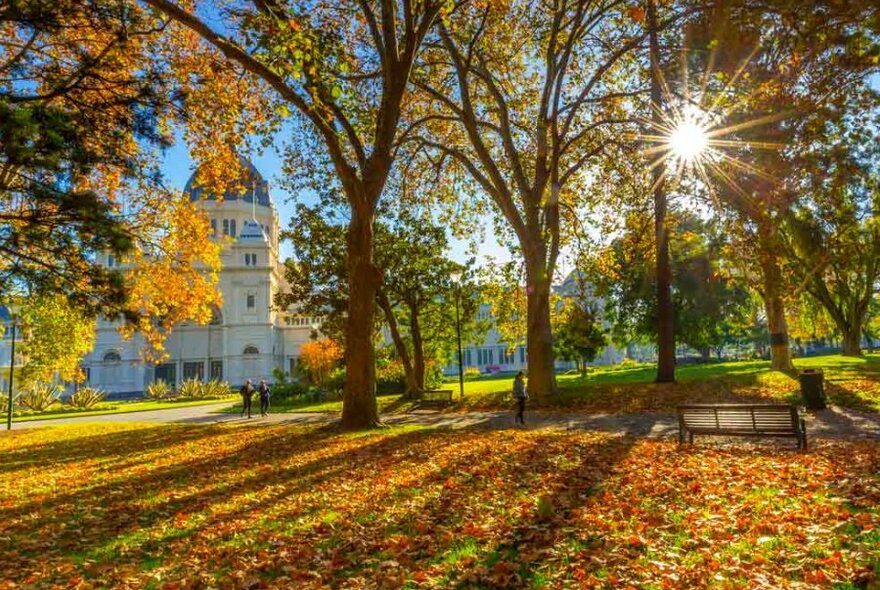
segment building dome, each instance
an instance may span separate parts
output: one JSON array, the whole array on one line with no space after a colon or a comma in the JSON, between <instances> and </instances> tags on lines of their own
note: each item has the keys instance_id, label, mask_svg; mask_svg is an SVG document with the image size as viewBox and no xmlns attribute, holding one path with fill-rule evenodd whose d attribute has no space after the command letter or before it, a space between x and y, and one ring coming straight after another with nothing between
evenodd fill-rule
<instances>
[{"instance_id":1,"label":"building dome","mask_svg":"<svg viewBox=\"0 0 880 590\"><path fill-rule=\"evenodd\" d=\"M268 188L268 184L250 160L242 158L241 161L246 170L245 178L229 184L223 196L224 201L234 201L239 200L251 203L255 200L258 205L269 207L271 203ZM188 180L184 189L184 193L189 196L191 201L208 200L216 200L216 194L211 191L206 191L205 187L196 183L199 170L197 169Z\"/></svg>"},{"instance_id":2,"label":"building dome","mask_svg":"<svg viewBox=\"0 0 880 590\"><path fill-rule=\"evenodd\" d=\"M269 239L264 230L263 226L255 220L245 220L241 231L239 235L239 242L257 242L268 243Z\"/></svg>"}]
</instances>

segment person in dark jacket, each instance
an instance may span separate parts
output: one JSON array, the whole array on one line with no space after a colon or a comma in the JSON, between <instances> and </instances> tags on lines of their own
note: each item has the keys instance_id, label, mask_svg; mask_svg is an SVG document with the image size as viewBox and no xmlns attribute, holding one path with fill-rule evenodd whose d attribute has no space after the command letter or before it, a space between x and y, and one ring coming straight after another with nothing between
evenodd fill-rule
<instances>
[{"instance_id":1,"label":"person in dark jacket","mask_svg":"<svg viewBox=\"0 0 880 590\"><path fill-rule=\"evenodd\" d=\"M515 423L519 423L524 425L524 413L526 402L528 399L528 393L526 388L524 371L519 371L515 377L513 387L513 395L517 405L517 412L515 418Z\"/></svg>"},{"instance_id":2,"label":"person in dark jacket","mask_svg":"<svg viewBox=\"0 0 880 590\"><path fill-rule=\"evenodd\" d=\"M252 396L255 391L251 380L247 379L240 391L242 397L243 407L240 417L244 417L246 411L248 418L251 418L251 404Z\"/></svg>"},{"instance_id":3,"label":"person in dark jacket","mask_svg":"<svg viewBox=\"0 0 880 590\"><path fill-rule=\"evenodd\" d=\"M261 416L267 416L269 406L270 394L270 389L265 379L261 379L258 390L260 399L260 408Z\"/></svg>"}]
</instances>

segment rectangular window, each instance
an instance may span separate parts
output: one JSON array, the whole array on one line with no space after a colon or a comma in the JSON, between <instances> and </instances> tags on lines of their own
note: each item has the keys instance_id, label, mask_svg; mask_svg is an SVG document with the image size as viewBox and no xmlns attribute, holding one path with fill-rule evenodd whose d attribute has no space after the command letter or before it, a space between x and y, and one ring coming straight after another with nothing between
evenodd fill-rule
<instances>
[{"instance_id":1,"label":"rectangular window","mask_svg":"<svg viewBox=\"0 0 880 590\"><path fill-rule=\"evenodd\" d=\"M256 255L255 253L251 255L251 264L252 266L256 266L257 264L257 253Z\"/></svg>"},{"instance_id":2,"label":"rectangular window","mask_svg":"<svg viewBox=\"0 0 880 590\"><path fill-rule=\"evenodd\" d=\"M293 377L297 375L297 357L293 357L289 359L289 373L291 377Z\"/></svg>"},{"instance_id":3,"label":"rectangular window","mask_svg":"<svg viewBox=\"0 0 880 590\"><path fill-rule=\"evenodd\" d=\"M217 234L217 222L216 218L211 218L211 234L214 236L218 235Z\"/></svg>"},{"instance_id":4,"label":"rectangular window","mask_svg":"<svg viewBox=\"0 0 880 590\"><path fill-rule=\"evenodd\" d=\"M172 386L176 385L176 363L166 363L156 366L154 375L155 381L163 381Z\"/></svg>"},{"instance_id":5,"label":"rectangular window","mask_svg":"<svg viewBox=\"0 0 880 590\"><path fill-rule=\"evenodd\" d=\"M107 266L113 268L116 264L115 257L112 255L108 255L107 264Z\"/></svg>"},{"instance_id":6,"label":"rectangular window","mask_svg":"<svg viewBox=\"0 0 880 590\"><path fill-rule=\"evenodd\" d=\"M229 220L227 219L223 219L223 235L228 237L229 233Z\"/></svg>"},{"instance_id":7,"label":"rectangular window","mask_svg":"<svg viewBox=\"0 0 880 590\"><path fill-rule=\"evenodd\" d=\"M488 349L488 358L487 363L490 364L494 364L494 350L492 349Z\"/></svg>"},{"instance_id":8,"label":"rectangular window","mask_svg":"<svg viewBox=\"0 0 880 590\"><path fill-rule=\"evenodd\" d=\"M247 310L250 311L254 311L255 309L255 293L249 292L247 295L246 300Z\"/></svg>"},{"instance_id":9,"label":"rectangular window","mask_svg":"<svg viewBox=\"0 0 880 590\"><path fill-rule=\"evenodd\" d=\"M193 379L204 380L204 362L184 362L183 367L183 373L184 379Z\"/></svg>"},{"instance_id":10,"label":"rectangular window","mask_svg":"<svg viewBox=\"0 0 880 590\"><path fill-rule=\"evenodd\" d=\"M525 346L520 346L519 349L520 363L524 364L526 361L525 357L525 353L526 351Z\"/></svg>"},{"instance_id":11,"label":"rectangular window","mask_svg":"<svg viewBox=\"0 0 880 590\"><path fill-rule=\"evenodd\" d=\"M211 379L214 380L218 380L218 381L223 379L223 361L216 361L211 361Z\"/></svg>"},{"instance_id":12,"label":"rectangular window","mask_svg":"<svg viewBox=\"0 0 880 590\"><path fill-rule=\"evenodd\" d=\"M231 218L230 223L230 236L235 238L236 234L236 220Z\"/></svg>"}]
</instances>

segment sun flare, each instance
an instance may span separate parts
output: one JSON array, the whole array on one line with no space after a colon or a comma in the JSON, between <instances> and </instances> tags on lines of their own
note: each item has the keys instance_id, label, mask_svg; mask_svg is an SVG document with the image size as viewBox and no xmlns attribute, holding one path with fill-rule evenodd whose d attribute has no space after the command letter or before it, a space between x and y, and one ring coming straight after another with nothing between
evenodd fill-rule
<instances>
[{"instance_id":1,"label":"sun flare","mask_svg":"<svg viewBox=\"0 0 880 590\"><path fill-rule=\"evenodd\" d=\"M676 156L687 162L691 162L702 154L708 146L708 139L705 129L693 121L683 121L673 129L668 140L668 147Z\"/></svg>"}]
</instances>

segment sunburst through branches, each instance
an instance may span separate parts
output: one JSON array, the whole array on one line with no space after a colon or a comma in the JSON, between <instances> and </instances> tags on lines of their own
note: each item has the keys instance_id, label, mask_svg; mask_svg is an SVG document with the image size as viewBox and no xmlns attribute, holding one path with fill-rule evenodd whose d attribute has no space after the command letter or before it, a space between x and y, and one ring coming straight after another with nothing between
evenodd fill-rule
<instances>
[{"instance_id":1,"label":"sunburst through branches","mask_svg":"<svg viewBox=\"0 0 880 590\"><path fill-rule=\"evenodd\" d=\"M682 68L681 92L673 92L661 70L660 79L664 106L652 105L654 117L639 120L649 131L632 135L633 139L647 144L641 153L650 159L649 170L661 165L662 171L658 183L671 176L682 178L694 172L710 193L715 194L712 177L719 179L730 189L738 193L744 193L735 177L735 171L773 181L771 174L737 157L736 154L761 149L777 150L783 147L781 143L740 138L737 133L776 121L784 117L784 113L775 113L732 123L728 121L731 115L744 109L750 98L747 93L738 92L737 83L757 51L757 47L727 80L722 87L708 91L709 81L714 79L711 71L714 55L709 58L709 65L700 82L699 90L692 93L687 67ZM723 107L725 99L733 96L740 96Z\"/></svg>"}]
</instances>

